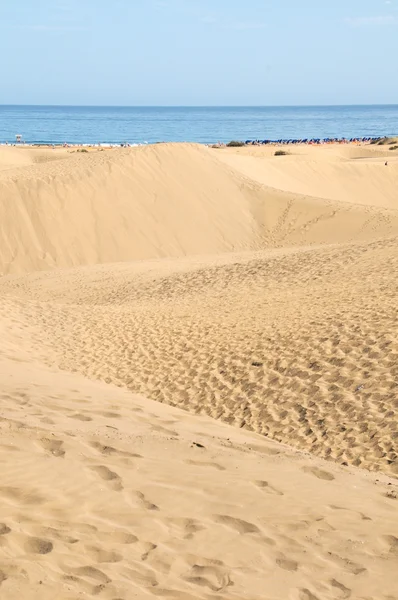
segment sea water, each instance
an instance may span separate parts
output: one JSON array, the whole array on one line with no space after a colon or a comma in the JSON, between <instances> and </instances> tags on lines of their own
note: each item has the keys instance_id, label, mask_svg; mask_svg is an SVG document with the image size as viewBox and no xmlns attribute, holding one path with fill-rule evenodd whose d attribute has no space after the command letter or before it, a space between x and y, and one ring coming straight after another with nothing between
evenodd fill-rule
<instances>
[{"instance_id":1,"label":"sea water","mask_svg":"<svg viewBox=\"0 0 398 600\"><path fill-rule=\"evenodd\" d=\"M398 135L398 105L347 106L255 107L132 107L18 106L2 105L0 109L0 143L14 143L18 133L26 143L81 144L120 143L140 144L171 141L178 142L185 141L203 143L227 142L233 140L267 140L339 137L389 136Z\"/></svg>"}]
</instances>

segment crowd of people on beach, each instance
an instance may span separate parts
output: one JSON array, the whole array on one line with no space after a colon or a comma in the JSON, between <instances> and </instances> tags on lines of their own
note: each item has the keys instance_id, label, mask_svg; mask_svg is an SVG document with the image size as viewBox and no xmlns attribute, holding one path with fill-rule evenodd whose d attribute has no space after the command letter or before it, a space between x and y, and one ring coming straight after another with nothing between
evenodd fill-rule
<instances>
[{"instance_id":1,"label":"crowd of people on beach","mask_svg":"<svg viewBox=\"0 0 398 600\"><path fill-rule=\"evenodd\" d=\"M292 139L285 139L271 140L267 139L263 140L258 139L254 140L247 140L244 142L228 142L230 143L218 142L217 144L213 144L213 147L240 146L251 146L272 145L276 146L285 145L297 145L301 144L312 145L337 144L370 143L382 139L379 137L356 137L354 138L314 138Z\"/></svg>"},{"instance_id":2,"label":"crowd of people on beach","mask_svg":"<svg viewBox=\"0 0 398 600\"><path fill-rule=\"evenodd\" d=\"M246 140L245 145L264 145L268 144L275 145L306 144L314 145L327 144L333 144L337 143L341 144L354 143L367 143L380 138L369 137L349 138L331 138L318 138L290 139L268 140Z\"/></svg>"}]
</instances>

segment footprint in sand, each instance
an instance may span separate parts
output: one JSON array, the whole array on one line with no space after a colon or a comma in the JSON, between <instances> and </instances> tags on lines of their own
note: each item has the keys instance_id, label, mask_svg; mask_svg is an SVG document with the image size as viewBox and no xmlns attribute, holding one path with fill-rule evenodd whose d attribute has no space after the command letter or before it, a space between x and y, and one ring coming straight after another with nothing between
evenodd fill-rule
<instances>
[{"instance_id":1,"label":"footprint in sand","mask_svg":"<svg viewBox=\"0 0 398 600\"><path fill-rule=\"evenodd\" d=\"M310 590L306 589L301 589L300 591L299 600L320 600L317 595L316 597Z\"/></svg>"},{"instance_id":2,"label":"footprint in sand","mask_svg":"<svg viewBox=\"0 0 398 600\"><path fill-rule=\"evenodd\" d=\"M5 535L11 532L11 528L9 528L6 524L2 523L0 523L0 536L3 535Z\"/></svg>"},{"instance_id":3,"label":"footprint in sand","mask_svg":"<svg viewBox=\"0 0 398 600\"><path fill-rule=\"evenodd\" d=\"M122 555L117 553L113 551L104 550L103 548L95 546L86 546L85 549L88 556L97 563L115 563L119 562L123 559Z\"/></svg>"},{"instance_id":4,"label":"footprint in sand","mask_svg":"<svg viewBox=\"0 0 398 600\"><path fill-rule=\"evenodd\" d=\"M111 543L128 545L137 543L139 541L138 537L133 534L123 531L115 531L111 532L99 532L97 538L105 542Z\"/></svg>"},{"instance_id":5,"label":"footprint in sand","mask_svg":"<svg viewBox=\"0 0 398 600\"><path fill-rule=\"evenodd\" d=\"M387 543L388 547L389 554L398 557L398 538L392 535L386 535L388 536L383 536L383 540Z\"/></svg>"},{"instance_id":6,"label":"footprint in sand","mask_svg":"<svg viewBox=\"0 0 398 600\"><path fill-rule=\"evenodd\" d=\"M107 412L97 411L93 411L96 412L94 413L106 418L117 419L122 417L121 413L120 415L119 413L106 411Z\"/></svg>"},{"instance_id":7,"label":"footprint in sand","mask_svg":"<svg viewBox=\"0 0 398 600\"><path fill-rule=\"evenodd\" d=\"M257 533L261 533L259 528L255 524L236 518L224 515L215 515L214 519L218 523L222 524L236 531L241 534Z\"/></svg>"},{"instance_id":8,"label":"footprint in sand","mask_svg":"<svg viewBox=\"0 0 398 600\"><path fill-rule=\"evenodd\" d=\"M241 535L251 534L255 534L255 537L262 543L268 544L270 546L275 546L276 542L272 539L265 536L258 526L253 523L240 519L226 515L214 515L214 520L215 522L225 526Z\"/></svg>"},{"instance_id":9,"label":"footprint in sand","mask_svg":"<svg viewBox=\"0 0 398 600\"><path fill-rule=\"evenodd\" d=\"M212 591L218 593L224 591L229 586L234 585L227 572L223 569L216 567L201 566L196 563L184 577L183 575L183 579L188 582L201 587L207 587Z\"/></svg>"},{"instance_id":10,"label":"footprint in sand","mask_svg":"<svg viewBox=\"0 0 398 600\"><path fill-rule=\"evenodd\" d=\"M144 509L152 511L158 511L159 507L148 500L142 492L136 491L138 492L133 492L133 495L137 498L138 502Z\"/></svg>"},{"instance_id":11,"label":"footprint in sand","mask_svg":"<svg viewBox=\"0 0 398 600\"><path fill-rule=\"evenodd\" d=\"M62 446L64 442L60 440L46 438L42 438L40 441L41 446L49 453L56 457L65 457L65 451Z\"/></svg>"},{"instance_id":12,"label":"footprint in sand","mask_svg":"<svg viewBox=\"0 0 398 600\"><path fill-rule=\"evenodd\" d=\"M143 544L145 552L141 555L141 560L145 562L148 558L151 552L152 552L157 549L157 545L150 542L148 542Z\"/></svg>"},{"instance_id":13,"label":"footprint in sand","mask_svg":"<svg viewBox=\"0 0 398 600\"><path fill-rule=\"evenodd\" d=\"M43 417L45 418L40 419L40 422L45 424L54 425L55 423L55 421L47 417Z\"/></svg>"},{"instance_id":14,"label":"footprint in sand","mask_svg":"<svg viewBox=\"0 0 398 600\"><path fill-rule=\"evenodd\" d=\"M90 566L85 566L74 569L74 573L77 575L89 578L104 584L110 583L111 579L104 573L100 570L94 567Z\"/></svg>"},{"instance_id":15,"label":"footprint in sand","mask_svg":"<svg viewBox=\"0 0 398 600\"><path fill-rule=\"evenodd\" d=\"M186 518L178 518L174 519L170 519L169 522L171 526L171 534L173 538L178 537L181 539L192 539L195 533L207 529L200 522L194 519Z\"/></svg>"},{"instance_id":16,"label":"footprint in sand","mask_svg":"<svg viewBox=\"0 0 398 600\"><path fill-rule=\"evenodd\" d=\"M137 458L142 458L142 456L138 454L125 451L118 450L111 446L105 445L98 442L90 442L90 446L95 449L102 454L108 456L117 455L122 457Z\"/></svg>"},{"instance_id":17,"label":"footprint in sand","mask_svg":"<svg viewBox=\"0 0 398 600\"><path fill-rule=\"evenodd\" d=\"M275 495L282 496L285 494L272 486L266 481L257 481L256 480L255 485L263 491L269 494Z\"/></svg>"},{"instance_id":18,"label":"footprint in sand","mask_svg":"<svg viewBox=\"0 0 398 600\"><path fill-rule=\"evenodd\" d=\"M350 598L352 593L352 590L346 587L335 579L334 579L330 582L332 586L332 587L336 588L342 593L340 596L343 600Z\"/></svg>"},{"instance_id":19,"label":"footprint in sand","mask_svg":"<svg viewBox=\"0 0 398 600\"><path fill-rule=\"evenodd\" d=\"M69 544L74 544L80 542L76 537L70 536L63 532L53 527L38 527L35 531L36 535L39 536L50 537L51 539L58 540L64 543Z\"/></svg>"},{"instance_id":20,"label":"footprint in sand","mask_svg":"<svg viewBox=\"0 0 398 600\"><path fill-rule=\"evenodd\" d=\"M69 415L68 414L68 418L82 421L83 422L87 422L92 421L92 418L82 414L78 413L79 414Z\"/></svg>"},{"instance_id":21,"label":"footprint in sand","mask_svg":"<svg viewBox=\"0 0 398 600\"><path fill-rule=\"evenodd\" d=\"M288 559L284 557L282 557L276 560L276 564L282 569L287 571L294 572L298 570L298 564L296 561Z\"/></svg>"},{"instance_id":22,"label":"footprint in sand","mask_svg":"<svg viewBox=\"0 0 398 600\"><path fill-rule=\"evenodd\" d=\"M129 568L124 570L124 574L127 579L134 582L137 585L145 589L150 589L153 593L159 591L158 588L159 583L152 569L148 568L143 565L139 564L133 564L134 568ZM158 592L157 595L161 595ZM173 597L175 597L173 593Z\"/></svg>"},{"instance_id":23,"label":"footprint in sand","mask_svg":"<svg viewBox=\"0 0 398 600\"><path fill-rule=\"evenodd\" d=\"M354 575L358 575L367 571L367 569L363 566L354 562L347 558L328 552L327 559L339 567L339 569L343 570Z\"/></svg>"},{"instance_id":24,"label":"footprint in sand","mask_svg":"<svg viewBox=\"0 0 398 600\"><path fill-rule=\"evenodd\" d=\"M306 473L311 474L320 479L324 480L331 481L335 479L335 476L331 473L329 472L316 467L303 467L302 470Z\"/></svg>"},{"instance_id":25,"label":"footprint in sand","mask_svg":"<svg viewBox=\"0 0 398 600\"><path fill-rule=\"evenodd\" d=\"M62 581L66 583L68 586L73 585L79 588L79 595L85 594L84 596L90 595L88 596L98 595L102 590L106 584L101 583L101 584L92 586L94 584L74 575L62 575Z\"/></svg>"},{"instance_id":26,"label":"footprint in sand","mask_svg":"<svg viewBox=\"0 0 398 600\"><path fill-rule=\"evenodd\" d=\"M25 542L24 547L27 553L31 553L44 555L50 553L53 549L53 544L51 541L39 538L30 538Z\"/></svg>"},{"instance_id":27,"label":"footprint in sand","mask_svg":"<svg viewBox=\"0 0 398 600\"><path fill-rule=\"evenodd\" d=\"M99 466L90 467L90 469L96 473L101 479L110 483L112 487L115 491L119 491L123 490L122 482L120 476L116 473L107 468L106 466L101 465Z\"/></svg>"}]
</instances>

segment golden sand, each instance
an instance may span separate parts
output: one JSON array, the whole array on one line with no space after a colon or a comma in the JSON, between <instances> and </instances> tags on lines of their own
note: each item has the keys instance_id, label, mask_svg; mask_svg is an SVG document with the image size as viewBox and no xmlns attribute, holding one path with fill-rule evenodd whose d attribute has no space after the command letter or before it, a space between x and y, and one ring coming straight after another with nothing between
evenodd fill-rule
<instances>
[{"instance_id":1,"label":"golden sand","mask_svg":"<svg viewBox=\"0 0 398 600\"><path fill-rule=\"evenodd\" d=\"M398 235L398 154L372 146L294 147L290 156L274 157L275 148L209 149L193 145L161 145L77 154L64 150L0 149L0 332L1 431L0 540L0 597L9 600L71 600L94 597L110 600L137 598L247 600L392 600L397 598L398 510L398 339L397 335Z\"/></svg>"}]
</instances>

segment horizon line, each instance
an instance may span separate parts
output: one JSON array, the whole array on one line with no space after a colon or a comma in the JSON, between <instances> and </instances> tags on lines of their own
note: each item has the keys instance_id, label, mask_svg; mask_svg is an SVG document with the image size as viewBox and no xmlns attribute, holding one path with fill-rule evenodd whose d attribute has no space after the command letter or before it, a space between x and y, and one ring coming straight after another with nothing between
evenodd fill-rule
<instances>
[{"instance_id":1,"label":"horizon line","mask_svg":"<svg viewBox=\"0 0 398 600\"><path fill-rule=\"evenodd\" d=\"M191 104L183 105L154 105L150 104L146 105L141 105L95 104L26 104L0 103L0 107L47 107L52 108L56 107L63 108L320 108L363 107L391 107L398 106L398 103L383 103L361 104L354 103L350 104L284 104L278 105L274 104L264 105L234 105L236 104L226 105L219 104L213 105L195 105Z\"/></svg>"}]
</instances>

